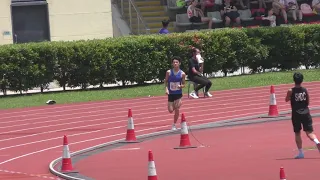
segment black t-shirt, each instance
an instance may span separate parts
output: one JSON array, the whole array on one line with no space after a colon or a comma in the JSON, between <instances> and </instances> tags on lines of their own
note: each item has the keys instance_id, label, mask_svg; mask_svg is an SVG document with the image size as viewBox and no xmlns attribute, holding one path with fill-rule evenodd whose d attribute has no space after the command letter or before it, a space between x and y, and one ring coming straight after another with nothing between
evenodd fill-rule
<instances>
[{"instance_id":1,"label":"black t-shirt","mask_svg":"<svg viewBox=\"0 0 320 180\"><path fill-rule=\"evenodd\" d=\"M309 106L308 92L306 88L302 87L294 87L293 89L292 87L291 103L291 107L293 112L295 112L299 114L308 114L309 112L308 104Z\"/></svg>"},{"instance_id":2,"label":"black t-shirt","mask_svg":"<svg viewBox=\"0 0 320 180\"><path fill-rule=\"evenodd\" d=\"M189 59L188 68L189 66L188 75L190 77L192 77L198 75L193 73L195 72L192 71L193 66L198 72L199 70L199 64L197 60L196 61L193 57Z\"/></svg>"}]
</instances>

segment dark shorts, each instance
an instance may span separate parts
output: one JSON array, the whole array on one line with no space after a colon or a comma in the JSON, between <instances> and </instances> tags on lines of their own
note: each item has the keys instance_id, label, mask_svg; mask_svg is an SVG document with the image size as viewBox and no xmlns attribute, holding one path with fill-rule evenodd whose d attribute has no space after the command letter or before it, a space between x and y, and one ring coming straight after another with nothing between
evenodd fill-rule
<instances>
[{"instance_id":1,"label":"dark shorts","mask_svg":"<svg viewBox=\"0 0 320 180\"><path fill-rule=\"evenodd\" d=\"M168 97L168 101L170 102L174 102L174 101L179 99L182 98L182 94L169 94Z\"/></svg>"},{"instance_id":2,"label":"dark shorts","mask_svg":"<svg viewBox=\"0 0 320 180\"><path fill-rule=\"evenodd\" d=\"M202 21L201 22L201 17L199 16L194 16L190 18L189 21L193 23L201 23Z\"/></svg>"},{"instance_id":3,"label":"dark shorts","mask_svg":"<svg viewBox=\"0 0 320 180\"><path fill-rule=\"evenodd\" d=\"M230 11L232 12L227 12L225 15L225 16L231 18L229 19L234 20L239 17L240 17L240 14L236 11Z\"/></svg>"},{"instance_id":4,"label":"dark shorts","mask_svg":"<svg viewBox=\"0 0 320 180\"><path fill-rule=\"evenodd\" d=\"M313 132L313 127L312 122L313 124L312 118L310 114L310 113L305 114L301 114L294 112L292 114L292 124L295 132L297 133L301 131L301 130L303 126L303 131ZM302 123L302 127L301 125Z\"/></svg>"}]
</instances>

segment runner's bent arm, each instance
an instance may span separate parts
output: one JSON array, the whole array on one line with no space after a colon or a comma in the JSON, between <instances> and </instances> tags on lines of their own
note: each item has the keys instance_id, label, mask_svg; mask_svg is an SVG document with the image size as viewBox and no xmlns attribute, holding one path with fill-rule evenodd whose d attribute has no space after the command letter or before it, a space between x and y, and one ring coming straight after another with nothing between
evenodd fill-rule
<instances>
[{"instance_id":1,"label":"runner's bent arm","mask_svg":"<svg viewBox=\"0 0 320 180\"><path fill-rule=\"evenodd\" d=\"M198 72L195 68L195 64L191 61L189 66L191 66L192 70L193 73L199 75L201 75L201 72Z\"/></svg>"},{"instance_id":2,"label":"runner's bent arm","mask_svg":"<svg viewBox=\"0 0 320 180\"><path fill-rule=\"evenodd\" d=\"M168 93L168 81L170 73L170 71L169 69L166 73L165 80L164 81L165 85L166 93Z\"/></svg>"},{"instance_id":3,"label":"runner's bent arm","mask_svg":"<svg viewBox=\"0 0 320 180\"><path fill-rule=\"evenodd\" d=\"M186 75L183 71L182 73L182 81L181 88L184 88L185 86L185 79Z\"/></svg>"},{"instance_id":4,"label":"runner's bent arm","mask_svg":"<svg viewBox=\"0 0 320 180\"><path fill-rule=\"evenodd\" d=\"M290 101L292 92L290 88L287 92L287 94L285 100L286 102Z\"/></svg>"}]
</instances>

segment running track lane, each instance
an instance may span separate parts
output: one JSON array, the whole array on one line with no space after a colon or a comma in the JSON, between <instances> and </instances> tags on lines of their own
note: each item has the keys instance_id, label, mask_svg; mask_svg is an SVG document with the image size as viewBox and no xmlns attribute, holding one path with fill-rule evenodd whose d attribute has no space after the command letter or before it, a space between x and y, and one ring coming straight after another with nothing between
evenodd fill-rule
<instances>
[{"instance_id":1,"label":"running track lane","mask_svg":"<svg viewBox=\"0 0 320 180\"><path fill-rule=\"evenodd\" d=\"M15 177L12 173L3 173L4 170L29 174L37 174L41 176L49 176L48 168L48 163L62 154L62 135L67 134L69 138L70 147L71 151L77 151L85 148L125 137L127 121L127 109L132 107L137 135L145 134L170 128L172 121L172 114L168 114L166 108L166 97L162 96L160 97L145 98L113 101L106 101L86 103L80 103L69 105L58 105L24 109L0 111L1 118L0 161L0 175L6 178L9 176ZM208 98L195 100L193 99L188 100L185 94L182 110L186 112L188 121L191 125L210 122L228 118L233 118L254 115L268 112L269 91L269 87L258 87L260 88L234 90L220 91L214 92L214 98ZM291 85L276 86L278 105L280 111L287 110L290 106L282 101L285 92ZM318 93L317 88L320 87L320 82L305 84L309 89L311 96L315 98ZM314 99L311 106L320 106L320 99ZM30 176L30 179L39 179Z\"/></svg>"},{"instance_id":2,"label":"running track lane","mask_svg":"<svg viewBox=\"0 0 320 180\"><path fill-rule=\"evenodd\" d=\"M203 130L193 131L193 135L202 143L208 147L201 147L189 132L189 136L192 144L199 147L195 149L176 150L172 148L179 146L180 135L178 134L136 144L132 144L91 156L76 163L75 168L82 174L93 178L97 180L102 180L106 178L114 180L135 179L146 179L148 166L148 150L152 150L153 152L158 178L169 180L174 179L193 180L197 179L232 180L275 180L279 179L279 170L282 165L289 180L300 180L304 179L308 180L319 179L320 153L314 149L305 151L305 159L301 160L292 159L297 153L292 130L291 121L281 121L279 122L271 122L260 124L254 124ZM304 147L315 148L315 145L303 134ZM320 133L320 118L314 118L316 132Z\"/></svg>"}]
</instances>

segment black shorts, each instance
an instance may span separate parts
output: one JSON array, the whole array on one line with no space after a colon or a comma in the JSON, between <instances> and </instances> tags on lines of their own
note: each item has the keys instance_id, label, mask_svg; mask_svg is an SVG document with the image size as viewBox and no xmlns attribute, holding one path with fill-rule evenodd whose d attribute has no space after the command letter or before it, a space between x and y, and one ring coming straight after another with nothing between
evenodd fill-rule
<instances>
[{"instance_id":1,"label":"black shorts","mask_svg":"<svg viewBox=\"0 0 320 180\"><path fill-rule=\"evenodd\" d=\"M174 102L174 101L179 99L182 98L182 94L169 94L168 97L168 101L170 102Z\"/></svg>"},{"instance_id":2,"label":"black shorts","mask_svg":"<svg viewBox=\"0 0 320 180\"><path fill-rule=\"evenodd\" d=\"M230 18L230 20L234 20L239 17L240 17L240 14L236 11L230 11L232 12L227 12L225 15L225 16Z\"/></svg>"},{"instance_id":3,"label":"black shorts","mask_svg":"<svg viewBox=\"0 0 320 180\"><path fill-rule=\"evenodd\" d=\"M189 20L190 22L195 23L201 23L202 21L201 22L201 17L199 16L192 16Z\"/></svg>"},{"instance_id":4,"label":"black shorts","mask_svg":"<svg viewBox=\"0 0 320 180\"><path fill-rule=\"evenodd\" d=\"M310 113L305 114L301 114L294 112L292 112L292 123L294 130L296 133L300 132L302 128L303 126L303 131L313 132L313 123L312 118L310 114ZM302 125L302 127L301 128L301 123Z\"/></svg>"}]
</instances>

